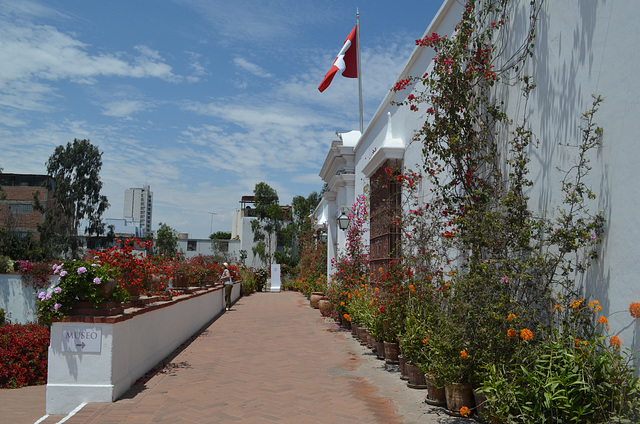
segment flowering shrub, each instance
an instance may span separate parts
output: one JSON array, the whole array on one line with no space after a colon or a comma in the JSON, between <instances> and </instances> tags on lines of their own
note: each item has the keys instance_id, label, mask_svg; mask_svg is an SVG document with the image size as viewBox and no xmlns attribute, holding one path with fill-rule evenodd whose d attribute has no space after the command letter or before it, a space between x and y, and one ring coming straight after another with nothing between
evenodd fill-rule
<instances>
[{"instance_id":1,"label":"flowering shrub","mask_svg":"<svg viewBox=\"0 0 640 424\"><path fill-rule=\"evenodd\" d=\"M114 277L110 266L84 261L68 261L58 265L53 265L52 273L59 277L47 290L41 290L38 294L39 301L37 307L38 317L42 323L50 323L52 318L62 318L68 315L79 300L88 301L96 308L103 300L125 301L129 296L122 286L115 284ZM105 293L105 288L108 284L112 284L112 288Z\"/></svg>"},{"instance_id":2,"label":"flowering shrub","mask_svg":"<svg viewBox=\"0 0 640 424\"><path fill-rule=\"evenodd\" d=\"M34 324L8 324L0 326L0 388L16 388L31 385L45 384L47 377L47 357L49 341L49 331L45 327Z\"/></svg>"},{"instance_id":3,"label":"flowering shrub","mask_svg":"<svg viewBox=\"0 0 640 424\"><path fill-rule=\"evenodd\" d=\"M25 261L21 260L17 262L16 268L18 272L20 272L22 281L26 287L30 287L35 290L43 289L49 286L49 278L52 274L52 268L50 263L46 262L36 262L29 260Z\"/></svg>"}]
</instances>

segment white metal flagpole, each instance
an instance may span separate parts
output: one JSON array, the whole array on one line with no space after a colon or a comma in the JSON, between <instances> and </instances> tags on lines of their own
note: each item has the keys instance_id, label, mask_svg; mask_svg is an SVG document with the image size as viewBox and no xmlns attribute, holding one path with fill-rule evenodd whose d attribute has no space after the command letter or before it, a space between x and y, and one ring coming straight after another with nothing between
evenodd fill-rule
<instances>
[{"instance_id":1,"label":"white metal flagpole","mask_svg":"<svg viewBox=\"0 0 640 424\"><path fill-rule=\"evenodd\" d=\"M360 117L359 125L360 133L363 134L363 111L362 88L362 72L360 50L360 28L359 11L357 7L357 36L356 40L357 48L357 69L359 92L359 111Z\"/></svg>"}]
</instances>

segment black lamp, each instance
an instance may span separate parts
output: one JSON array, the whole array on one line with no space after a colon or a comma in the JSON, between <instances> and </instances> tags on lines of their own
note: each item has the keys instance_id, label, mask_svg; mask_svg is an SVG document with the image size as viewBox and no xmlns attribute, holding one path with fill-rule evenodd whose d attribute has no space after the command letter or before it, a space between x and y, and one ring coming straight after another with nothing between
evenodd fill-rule
<instances>
[{"instance_id":1,"label":"black lamp","mask_svg":"<svg viewBox=\"0 0 640 424\"><path fill-rule=\"evenodd\" d=\"M349 227L350 221L349 217L343 212L337 219L338 226L341 230L345 230Z\"/></svg>"}]
</instances>

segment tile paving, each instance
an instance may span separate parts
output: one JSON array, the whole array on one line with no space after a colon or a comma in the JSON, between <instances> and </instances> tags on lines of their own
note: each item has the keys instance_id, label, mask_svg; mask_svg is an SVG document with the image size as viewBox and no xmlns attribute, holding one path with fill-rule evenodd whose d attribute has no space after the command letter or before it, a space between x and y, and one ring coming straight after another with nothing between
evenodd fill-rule
<instances>
[{"instance_id":1,"label":"tile paving","mask_svg":"<svg viewBox=\"0 0 640 424\"><path fill-rule=\"evenodd\" d=\"M242 299L171 355L164 367L160 366L114 403L88 403L72 416L45 416L45 386L0 391L0 423L29 423L50 424L62 422L70 424L169 423L260 423L297 424L372 423L399 424L474 423L469 419L454 418L423 402L425 395L423 391L408 388L400 378L398 370L385 364L342 329L320 315L301 294L293 292L256 293Z\"/></svg>"}]
</instances>

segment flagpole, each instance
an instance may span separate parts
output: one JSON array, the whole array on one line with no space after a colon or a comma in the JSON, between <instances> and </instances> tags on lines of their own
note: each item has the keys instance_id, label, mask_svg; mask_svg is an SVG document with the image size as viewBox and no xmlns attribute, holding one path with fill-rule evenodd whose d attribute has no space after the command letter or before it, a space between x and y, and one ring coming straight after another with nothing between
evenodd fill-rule
<instances>
[{"instance_id":1,"label":"flagpole","mask_svg":"<svg viewBox=\"0 0 640 424\"><path fill-rule=\"evenodd\" d=\"M362 89L362 72L360 50L360 26L359 11L357 7L357 42L356 40L357 48L357 69L359 92L359 126L361 134L363 133L363 112Z\"/></svg>"}]
</instances>

